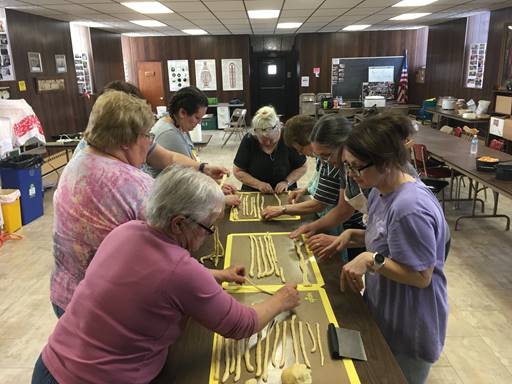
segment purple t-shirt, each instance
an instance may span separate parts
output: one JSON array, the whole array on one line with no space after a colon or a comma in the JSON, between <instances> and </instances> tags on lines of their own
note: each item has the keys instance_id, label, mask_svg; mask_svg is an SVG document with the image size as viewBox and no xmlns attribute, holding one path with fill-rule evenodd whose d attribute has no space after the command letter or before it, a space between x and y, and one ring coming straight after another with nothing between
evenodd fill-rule
<instances>
[{"instance_id":1,"label":"purple t-shirt","mask_svg":"<svg viewBox=\"0 0 512 384\"><path fill-rule=\"evenodd\" d=\"M422 289L408 285L398 283L387 278L378 273L367 273L366 279L365 299L392 351L396 354L403 354L430 362L435 362L439 357L444 344L448 315L447 282L444 273L445 245L447 230L443 212L436 198L422 182L403 183L397 190L390 194L382 196L375 187L369 195L369 218L365 236L366 248L371 251L378 252L415 271L422 271L433 267L432 281L428 287Z\"/></svg>"},{"instance_id":2,"label":"purple t-shirt","mask_svg":"<svg viewBox=\"0 0 512 384\"><path fill-rule=\"evenodd\" d=\"M169 346L174 344L184 328L185 321L189 316L205 327L229 338L242 338L251 336L259 326L255 310L240 303L222 289L209 270L192 257L188 251L174 243L170 238L151 228L143 221L132 221L115 228L103 241L97 251L63 316L59 320L42 353L42 359L53 376L61 383L148 383L160 372L165 363Z\"/></svg>"}]
</instances>

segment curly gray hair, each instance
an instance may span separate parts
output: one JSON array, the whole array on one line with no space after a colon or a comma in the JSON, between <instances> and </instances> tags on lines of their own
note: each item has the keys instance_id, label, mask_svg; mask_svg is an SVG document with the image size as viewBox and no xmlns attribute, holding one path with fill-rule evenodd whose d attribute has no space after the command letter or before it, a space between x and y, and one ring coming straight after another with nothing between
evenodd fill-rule
<instances>
[{"instance_id":1,"label":"curly gray hair","mask_svg":"<svg viewBox=\"0 0 512 384\"><path fill-rule=\"evenodd\" d=\"M218 184L211 178L193 169L177 165L171 165L162 171L156 179L149 196L145 203L145 213L148 224L160 230L166 230L172 217L178 215L183 215L199 222L203 221L209 217L215 212L219 212L223 209L224 203L224 196L222 191Z\"/></svg>"}]
</instances>

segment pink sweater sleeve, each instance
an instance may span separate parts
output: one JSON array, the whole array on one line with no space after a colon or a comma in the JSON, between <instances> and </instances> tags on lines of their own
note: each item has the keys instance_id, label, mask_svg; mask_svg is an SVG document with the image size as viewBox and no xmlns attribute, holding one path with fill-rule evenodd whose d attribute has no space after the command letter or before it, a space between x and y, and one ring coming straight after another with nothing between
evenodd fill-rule
<instances>
[{"instance_id":1,"label":"pink sweater sleeve","mask_svg":"<svg viewBox=\"0 0 512 384\"><path fill-rule=\"evenodd\" d=\"M171 279L169 292L171 301L183 314L191 317L205 327L220 334L225 337L239 339L247 337L255 333L257 326L257 315L254 309L240 303L224 291L214 278L210 271L189 255L178 265Z\"/></svg>"}]
</instances>

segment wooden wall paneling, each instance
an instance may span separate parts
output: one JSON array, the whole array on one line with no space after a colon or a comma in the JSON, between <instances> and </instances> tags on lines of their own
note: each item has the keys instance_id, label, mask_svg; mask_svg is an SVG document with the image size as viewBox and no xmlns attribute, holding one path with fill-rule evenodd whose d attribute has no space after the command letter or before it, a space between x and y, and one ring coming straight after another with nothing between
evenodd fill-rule
<instances>
[{"instance_id":1,"label":"wooden wall paneling","mask_svg":"<svg viewBox=\"0 0 512 384\"><path fill-rule=\"evenodd\" d=\"M90 32L93 61L93 81L96 92L100 92L106 84L113 80L124 80L123 55L121 41L121 35L91 28Z\"/></svg>"},{"instance_id":2,"label":"wooden wall paneling","mask_svg":"<svg viewBox=\"0 0 512 384\"><path fill-rule=\"evenodd\" d=\"M300 93L310 92L315 93L331 91L331 59L337 57L359 57L392 56L403 55L404 49L408 49L409 69L409 91L411 102L419 102L420 98L417 96L414 74L416 68L425 65L427 36L427 32L423 30L409 30L403 31L353 32L310 34L299 34L296 39L296 47L299 54L300 76L310 76L310 87L300 87ZM321 67L320 77L316 79L313 73L313 67Z\"/></svg>"},{"instance_id":3,"label":"wooden wall paneling","mask_svg":"<svg viewBox=\"0 0 512 384\"><path fill-rule=\"evenodd\" d=\"M133 83L137 85L137 61L161 61L165 69L167 69L167 59L188 59L191 84L195 86L195 59L216 59L217 91L206 91L207 97L217 97L220 102L228 102L235 97L244 101L246 105L250 107L250 81L249 77L250 55L249 35L237 35L235 36L207 36L151 37L137 38L123 37L123 51L124 59L127 63L130 79ZM229 59L231 58L242 58L243 66L243 75L244 91L222 91L221 59ZM167 70L164 70L164 85L167 102L172 95L169 89L169 82Z\"/></svg>"},{"instance_id":4,"label":"wooden wall paneling","mask_svg":"<svg viewBox=\"0 0 512 384\"><path fill-rule=\"evenodd\" d=\"M88 101L79 95L76 81L69 23L34 15L6 9L6 14L11 42L16 81L12 82L1 82L2 86L10 86L12 99L24 99L31 105L43 126L47 139L53 135L65 132L76 132L84 130L87 122L87 107ZM37 93L35 87L35 78L64 78L66 90L57 92ZM30 73L28 64L27 51L41 52L43 73ZM55 54L66 54L67 72L58 74L56 71ZM27 91L21 93L17 85L20 80L26 81Z\"/></svg>"}]
</instances>

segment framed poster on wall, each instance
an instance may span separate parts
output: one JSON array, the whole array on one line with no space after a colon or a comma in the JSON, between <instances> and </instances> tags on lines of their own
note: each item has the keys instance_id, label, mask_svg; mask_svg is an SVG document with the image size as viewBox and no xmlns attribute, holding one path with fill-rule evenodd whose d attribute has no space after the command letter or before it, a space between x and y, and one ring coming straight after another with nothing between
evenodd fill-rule
<instances>
[{"instance_id":1,"label":"framed poster on wall","mask_svg":"<svg viewBox=\"0 0 512 384\"><path fill-rule=\"evenodd\" d=\"M0 81L11 81L15 80L15 75L10 42L8 32L7 24L7 20L5 15L5 11L2 7L0 10Z\"/></svg>"},{"instance_id":2,"label":"framed poster on wall","mask_svg":"<svg viewBox=\"0 0 512 384\"><path fill-rule=\"evenodd\" d=\"M200 90L207 91L217 91L216 68L215 59L202 59L200 60L195 60L195 69L196 85Z\"/></svg>"},{"instance_id":3,"label":"framed poster on wall","mask_svg":"<svg viewBox=\"0 0 512 384\"><path fill-rule=\"evenodd\" d=\"M179 90L190 85L190 80L189 71L188 60L167 60L168 73L169 81L169 86L171 93Z\"/></svg>"},{"instance_id":4,"label":"framed poster on wall","mask_svg":"<svg viewBox=\"0 0 512 384\"><path fill-rule=\"evenodd\" d=\"M222 78L223 90L226 91L243 90L243 74L242 59L221 59L222 73Z\"/></svg>"}]
</instances>

